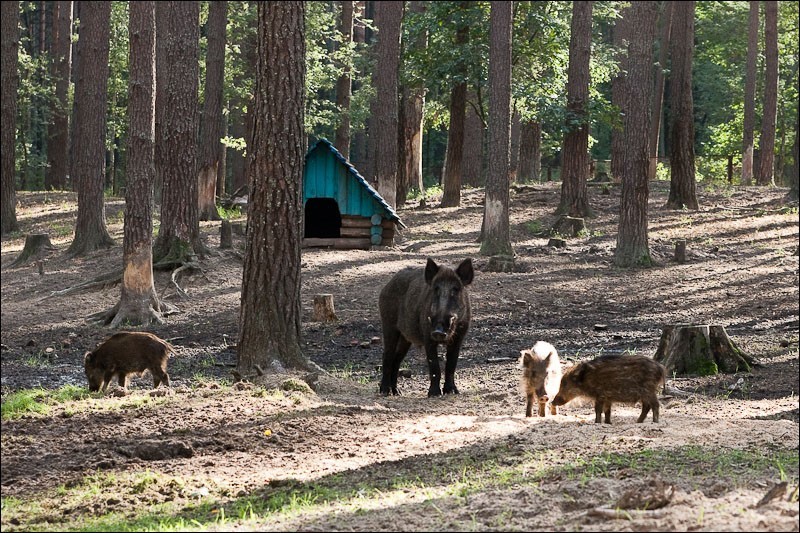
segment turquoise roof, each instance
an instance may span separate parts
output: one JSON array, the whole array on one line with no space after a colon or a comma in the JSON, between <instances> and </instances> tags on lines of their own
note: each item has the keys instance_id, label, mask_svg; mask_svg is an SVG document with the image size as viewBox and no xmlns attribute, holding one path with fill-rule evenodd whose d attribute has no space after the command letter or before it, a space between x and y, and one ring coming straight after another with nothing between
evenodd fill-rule
<instances>
[{"instance_id":1,"label":"turquoise roof","mask_svg":"<svg viewBox=\"0 0 800 533\"><path fill-rule=\"evenodd\" d=\"M335 198L342 214L369 217L376 214L395 222L401 227L405 227L395 211L340 152L327 139L321 138L309 149L305 157L304 182L304 202L310 198Z\"/></svg>"}]
</instances>

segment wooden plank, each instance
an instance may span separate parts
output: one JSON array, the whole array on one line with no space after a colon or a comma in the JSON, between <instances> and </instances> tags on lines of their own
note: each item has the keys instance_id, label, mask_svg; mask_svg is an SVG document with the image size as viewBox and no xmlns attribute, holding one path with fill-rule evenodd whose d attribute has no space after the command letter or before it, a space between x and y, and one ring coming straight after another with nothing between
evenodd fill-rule
<instances>
[{"instance_id":1,"label":"wooden plank","mask_svg":"<svg viewBox=\"0 0 800 533\"><path fill-rule=\"evenodd\" d=\"M371 234L369 227L342 227L340 230L340 235L343 237L358 237L369 238Z\"/></svg>"},{"instance_id":2,"label":"wooden plank","mask_svg":"<svg viewBox=\"0 0 800 533\"><path fill-rule=\"evenodd\" d=\"M368 228L372 226L371 220L369 218L352 216L353 215L342 215L341 227L366 227ZM384 219L381 223L381 227L385 229L394 229L394 221Z\"/></svg>"},{"instance_id":3,"label":"wooden plank","mask_svg":"<svg viewBox=\"0 0 800 533\"><path fill-rule=\"evenodd\" d=\"M325 247L337 249L369 249L371 243L369 238L352 238L343 237L341 238L304 238L302 242L302 248L313 247Z\"/></svg>"}]
</instances>

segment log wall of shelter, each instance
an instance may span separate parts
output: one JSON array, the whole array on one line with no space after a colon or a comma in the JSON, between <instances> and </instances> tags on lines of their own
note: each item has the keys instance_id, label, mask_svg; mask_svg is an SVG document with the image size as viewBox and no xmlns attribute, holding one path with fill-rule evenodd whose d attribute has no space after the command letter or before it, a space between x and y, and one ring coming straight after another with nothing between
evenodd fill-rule
<instances>
[{"instance_id":1,"label":"log wall of shelter","mask_svg":"<svg viewBox=\"0 0 800 533\"><path fill-rule=\"evenodd\" d=\"M382 245L387 246L393 243L395 228L395 224L392 220L381 219L378 224L373 224L373 220L367 217L348 215L342 215L341 219L340 238L304 238L302 247L329 247L337 249L368 249L374 245Z\"/></svg>"}]
</instances>

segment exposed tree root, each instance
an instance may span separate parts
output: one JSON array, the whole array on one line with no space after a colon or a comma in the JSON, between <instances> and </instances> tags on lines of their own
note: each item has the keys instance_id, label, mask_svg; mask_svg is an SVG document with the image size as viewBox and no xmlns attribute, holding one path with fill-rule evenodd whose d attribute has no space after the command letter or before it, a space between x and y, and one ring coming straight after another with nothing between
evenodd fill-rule
<instances>
[{"instance_id":1,"label":"exposed tree root","mask_svg":"<svg viewBox=\"0 0 800 533\"><path fill-rule=\"evenodd\" d=\"M85 289L97 287L102 287L104 288L114 286L122 281L123 269L118 269L113 271L102 274L94 278L65 289L51 292L50 295L45 297L46 298L57 296L63 296L75 293Z\"/></svg>"}]
</instances>

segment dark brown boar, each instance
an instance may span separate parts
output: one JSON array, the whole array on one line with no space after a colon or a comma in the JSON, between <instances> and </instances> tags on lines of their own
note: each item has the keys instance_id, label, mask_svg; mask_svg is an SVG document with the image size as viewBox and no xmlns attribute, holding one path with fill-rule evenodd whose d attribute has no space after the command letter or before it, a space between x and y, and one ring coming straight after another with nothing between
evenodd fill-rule
<instances>
[{"instance_id":1,"label":"dark brown boar","mask_svg":"<svg viewBox=\"0 0 800 533\"><path fill-rule=\"evenodd\" d=\"M558 394L553 401L553 405L561 406L579 396L593 399L595 403L596 423L601 423L601 414L605 413L605 423L610 424L610 410L613 402L631 403L642 402L642 412L636 422L642 423L652 408L653 422L658 422L659 412L658 389L665 383L666 371L664 366L648 357L613 355L599 357L591 361L581 363L565 371L562 377Z\"/></svg>"},{"instance_id":2,"label":"dark brown boar","mask_svg":"<svg viewBox=\"0 0 800 533\"><path fill-rule=\"evenodd\" d=\"M89 384L89 389L92 393L101 389L105 392L112 379L117 375L120 387L127 389L128 376L132 374L142 374L146 369L150 371L154 381L154 389L160 384L169 385L169 377L167 373L167 360L170 352L174 352L174 348L167 342L152 334L144 332L119 332L108 338L93 351L85 354L84 361L85 371Z\"/></svg>"},{"instance_id":3,"label":"dark brown boar","mask_svg":"<svg viewBox=\"0 0 800 533\"><path fill-rule=\"evenodd\" d=\"M379 307L382 325L384 351L380 392L384 395L398 395L397 381L400 365L411 345L424 346L429 367L430 387L428 393L430 397L459 392L453 380L461 346L470 324L471 316L470 300L467 288L472 282L474 274L472 262L469 258L461 262L456 269L438 265L429 257L425 269L408 268L396 273L379 294ZM441 388L441 371L438 359L438 347L441 343L446 346L446 355L444 389Z\"/></svg>"},{"instance_id":4,"label":"dark brown boar","mask_svg":"<svg viewBox=\"0 0 800 533\"><path fill-rule=\"evenodd\" d=\"M544 418L548 404L552 415L557 415L557 408L552 402L558 392L562 374L558 353L554 346L544 341L539 341L529 350L520 351L519 366L522 370L522 387L527 399L526 410L526 417L531 417L534 402L538 402L538 415Z\"/></svg>"}]
</instances>

